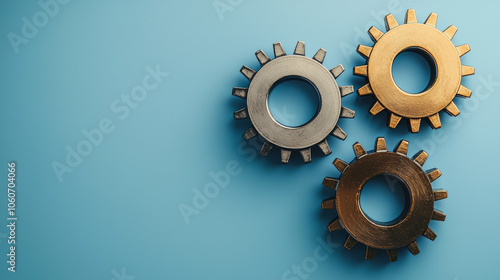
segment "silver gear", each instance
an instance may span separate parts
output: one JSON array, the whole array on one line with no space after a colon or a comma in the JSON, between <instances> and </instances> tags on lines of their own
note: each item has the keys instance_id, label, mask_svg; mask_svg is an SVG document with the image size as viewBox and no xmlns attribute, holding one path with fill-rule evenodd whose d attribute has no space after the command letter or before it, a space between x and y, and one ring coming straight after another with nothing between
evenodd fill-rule
<instances>
[{"instance_id":1,"label":"silver gear","mask_svg":"<svg viewBox=\"0 0 500 280\"><path fill-rule=\"evenodd\" d=\"M293 55L286 55L280 42L273 44L275 59L271 60L262 50L258 50L255 54L261 65L260 70L256 71L246 66L242 67L240 71L250 82L249 88L234 87L232 93L233 95L247 100L247 107L235 112L233 118L237 120L249 118L253 125L243 134L243 138L247 140L258 135L262 136L265 140L260 151L260 155L267 156L273 146L281 147L281 163L288 163L292 150L300 151L305 163L311 162L311 146L318 145L325 155L332 153L326 138L329 134L343 140L348 136L337 124L339 118L353 118L356 113L352 110L341 106L341 98L353 92L353 86L338 86L335 79L345 70L340 64L329 71L322 64L326 54L325 49L320 49L313 58L305 57L305 42L298 41ZM319 108L314 118L304 125L297 127L285 126L277 122L271 114L268 105L268 98L272 89L279 81L290 79L303 79L314 86L319 96Z\"/></svg>"}]
</instances>

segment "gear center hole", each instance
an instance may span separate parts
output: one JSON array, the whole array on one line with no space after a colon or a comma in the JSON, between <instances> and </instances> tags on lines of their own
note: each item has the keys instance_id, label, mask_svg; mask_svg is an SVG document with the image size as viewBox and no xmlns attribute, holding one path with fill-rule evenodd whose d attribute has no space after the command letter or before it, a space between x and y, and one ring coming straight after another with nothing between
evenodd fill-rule
<instances>
[{"instance_id":1,"label":"gear center hole","mask_svg":"<svg viewBox=\"0 0 500 280\"><path fill-rule=\"evenodd\" d=\"M392 71L393 80L400 89L410 94L418 94L423 92L432 87L436 79L436 64L429 54L424 50L417 48L408 48L397 55L393 62Z\"/></svg>"},{"instance_id":2,"label":"gear center hole","mask_svg":"<svg viewBox=\"0 0 500 280\"><path fill-rule=\"evenodd\" d=\"M270 93L268 99L268 106L272 116L279 123L288 127L298 127L306 124L314 118L319 110L319 103L320 105L319 95L313 84L306 80L298 77L289 77L280 80L275 84Z\"/></svg>"},{"instance_id":3,"label":"gear center hole","mask_svg":"<svg viewBox=\"0 0 500 280\"><path fill-rule=\"evenodd\" d=\"M375 223L381 225L392 225L397 223L405 217L409 208L410 200L410 195L407 186L402 180L395 176L390 174L380 174L369 179L363 187L360 196L360 205L365 216Z\"/></svg>"}]
</instances>

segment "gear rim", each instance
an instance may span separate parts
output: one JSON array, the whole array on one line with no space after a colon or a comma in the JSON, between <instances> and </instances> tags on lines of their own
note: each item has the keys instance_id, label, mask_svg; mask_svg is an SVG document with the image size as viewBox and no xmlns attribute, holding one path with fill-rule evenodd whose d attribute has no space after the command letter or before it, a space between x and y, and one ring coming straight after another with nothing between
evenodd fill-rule
<instances>
[{"instance_id":1,"label":"gear rim","mask_svg":"<svg viewBox=\"0 0 500 280\"><path fill-rule=\"evenodd\" d=\"M330 72L324 67L318 67L318 62L304 56L284 56L267 63L255 74L248 88L247 103L247 108L251 122L258 133L273 145L292 150L300 150L314 145L325 139L328 134L333 130L340 116L341 107L340 92L338 86ZM305 124L300 126L294 127L283 125L276 121L269 110L268 101L268 97L274 85L284 79L294 77L308 81L317 91L319 98L319 103L318 110L315 116ZM300 137L300 141L296 140Z\"/></svg>"},{"instance_id":2,"label":"gear rim","mask_svg":"<svg viewBox=\"0 0 500 280\"><path fill-rule=\"evenodd\" d=\"M402 118L408 119L410 131L415 134L420 128L421 119L428 120L432 128L436 129L441 127L439 112L443 110L454 117L461 113L453 101L455 96L464 97L470 97L471 91L461 84L462 76L472 75L475 71L473 67L462 65L459 58L471 50L468 44L455 47L451 40L458 29L452 25L442 32L436 28L437 14L431 13L424 23L418 23L414 9L408 9L406 15L405 24L400 25L391 13L385 17L388 32L383 32L374 27L369 28L369 33L374 43L373 47L359 45L357 51L367 59L367 65L354 67L354 74L368 78L368 83L358 90L359 96L373 95L376 101L370 110L371 115L375 115L386 109L390 112L388 125L391 129L396 127ZM396 56L401 52L414 49L425 52L431 59L436 67L435 72L435 80L433 84L421 93L411 94L399 88L395 82L392 73L392 64Z\"/></svg>"},{"instance_id":3,"label":"gear rim","mask_svg":"<svg viewBox=\"0 0 500 280\"><path fill-rule=\"evenodd\" d=\"M255 54L261 65L260 69L256 71L246 66L242 67L240 71L250 82L248 88L233 87L233 95L246 99L248 106L235 112L233 117L237 120L249 118L253 125L243 134L243 138L247 140L258 135L262 136L265 140L260 151L260 155L267 156L273 146L281 148L281 163L288 163L292 150L298 150L301 154L305 163L311 162L311 147L318 146L325 155L331 154L331 150L326 137L331 135L343 140L347 137L346 133L337 125L339 118L353 118L355 114L353 110L343 107L341 103L341 98L355 91L352 86L338 86L336 79L345 70L341 64L329 70L322 65L327 51L321 49L311 58L305 56L305 46L304 42L299 41L292 56L286 54L280 42L273 44L275 59L271 59L260 49ZM285 79L299 79L307 81L315 88L319 98L318 110L315 116L305 124L296 127L286 126L280 123L272 116L268 104L268 98L273 86Z\"/></svg>"},{"instance_id":4,"label":"gear rim","mask_svg":"<svg viewBox=\"0 0 500 280\"><path fill-rule=\"evenodd\" d=\"M378 137L375 146L375 151L367 152L358 142L353 145L356 158L349 164L337 158L333 164L341 173L340 179L327 177L323 180L323 185L336 190L336 197L322 201L322 210L337 210L338 217L331 222L328 228L331 232L345 229L349 235L344 245L348 250L358 243L366 245L365 259L373 259L377 250L386 250L391 262L397 260L397 249L406 246L413 255L420 253L416 240L418 236L422 235L432 240L436 239L436 234L428 227L431 220L445 221L446 215L434 209L434 202L447 197L447 192L440 189L433 190L431 183L442 174L437 168L425 172L422 167L429 155L424 151L420 151L412 158L407 157L408 142L403 140L397 145L393 152L387 150L384 137ZM385 225L375 222L366 215L361 208L360 201L360 194L365 183L370 179L381 174L390 174L400 179L408 188L410 203L406 203L408 209L400 220L390 225Z\"/></svg>"}]
</instances>

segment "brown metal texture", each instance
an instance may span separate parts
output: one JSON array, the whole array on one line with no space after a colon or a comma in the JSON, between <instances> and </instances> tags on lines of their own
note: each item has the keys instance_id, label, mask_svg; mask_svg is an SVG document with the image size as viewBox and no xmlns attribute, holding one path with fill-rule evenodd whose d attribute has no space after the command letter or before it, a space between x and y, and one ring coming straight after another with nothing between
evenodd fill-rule
<instances>
[{"instance_id":1,"label":"brown metal texture","mask_svg":"<svg viewBox=\"0 0 500 280\"><path fill-rule=\"evenodd\" d=\"M441 128L439 112L443 110L454 117L461 113L453 101L455 96L469 98L472 92L461 84L462 76L472 75L475 71L473 67L462 65L460 57L471 50L468 44L455 47L451 40L457 31L456 27L452 25L442 32L436 28L437 14L431 13L424 24L417 22L415 11L411 9L406 12L405 24L400 25L391 13L385 17L387 32L383 32L374 27L370 28L368 32L374 43L373 47L359 45L357 51L368 60L366 65L354 67L354 74L368 78L368 83L357 90L360 96L371 95L377 100L370 110L371 115L375 115L386 109L390 112L388 124L389 128L395 128L402 118L408 119L410 131L414 133L419 131L421 119L427 120L433 129ZM432 80L423 92L415 94L408 93L398 87L392 76L392 67L394 59L403 51L413 51L425 56L432 68Z\"/></svg>"},{"instance_id":2,"label":"brown metal texture","mask_svg":"<svg viewBox=\"0 0 500 280\"><path fill-rule=\"evenodd\" d=\"M420 151L412 158L407 157L408 142L403 140L396 146L393 152L388 151L383 137L379 137L376 142L374 152L368 152L357 142L353 146L357 158L349 164L339 159L335 159L333 163L341 173L340 178L325 178L322 184L337 191L335 197L327 199L322 203L322 209L329 210L337 210L338 217L333 220L328 227L331 232L345 229L349 235L345 243L345 248L350 249L359 242L366 245L366 259L373 259L377 250L386 250L391 262L397 261L397 249L406 246L413 255L418 254L419 250L416 240L418 236L422 235L432 240L436 239L436 235L429 227L429 222L433 220L444 221L446 216L439 211L434 209L434 201L446 198L448 193L442 189L434 190L430 184L442 174L438 169L433 169L426 172L421 168L429 155L424 151ZM361 192L366 182L377 175L384 175L396 177L406 186L406 209L399 218L392 222L383 224L372 220L361 210L360 199Z\"/></svg>"}]
</instances>

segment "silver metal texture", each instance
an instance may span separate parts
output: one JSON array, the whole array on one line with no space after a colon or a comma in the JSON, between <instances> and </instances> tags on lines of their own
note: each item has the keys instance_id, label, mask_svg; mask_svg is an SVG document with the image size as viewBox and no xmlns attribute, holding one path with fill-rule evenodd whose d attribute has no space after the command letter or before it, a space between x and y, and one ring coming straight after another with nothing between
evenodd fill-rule
<instances>
[{"instance_id":1,"label":"silver metal texture","mask_svg":"<svg viewBox=\"0 0 500 280\"><path fill-rule=\"evenodd\" d=\"M352 110L341 106L341 97L348 95L354 91L352 86L337 86L336 78L344 71L343 65L339 65L329 70L322 65L326 54L326 50L320 49L312 59L305 56L305 43L298 41L293 55L286 55L280 42L274 44L275 59L271 60L261 49L255 53L261 65L261 69L256 71L244 65L240 71L250 82L249 88L233 87L233 95L247 100L247 107L235 112L233 117L237 120L249 118L253 125L243 134L243 138L247 140L258 135L262 136L265 141L260 152L262 156L267 156L273 146L281 147L281 163L288 163L292 150L298 150L306 163L311 162L311 147L317 145L325 155L331 154L331 150L326 138L329 134L343 140L348 136L337 124L339 118L353 118L356 113ZM310 83L317 91L319 102L318 110L313 119L301 126L291 127L281 124L272 116L268 104L269 95L274 86L285 79L301 79Z\"/></svg>"}]
</instances>

